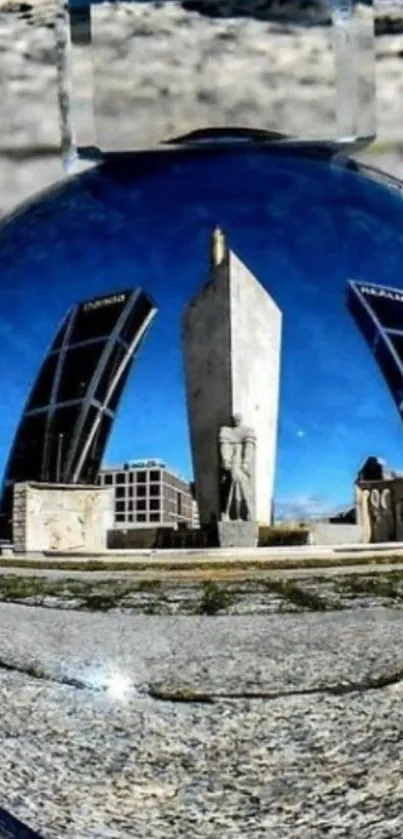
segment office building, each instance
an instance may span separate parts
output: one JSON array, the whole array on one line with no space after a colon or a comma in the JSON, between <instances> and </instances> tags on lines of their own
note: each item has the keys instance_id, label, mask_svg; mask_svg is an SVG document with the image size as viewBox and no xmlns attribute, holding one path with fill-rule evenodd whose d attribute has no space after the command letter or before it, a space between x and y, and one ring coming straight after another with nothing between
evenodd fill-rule
<instances>
[{"instance_id":1,"label":"office building","mask_svg":"<svg viewBox=\"0 0 403 839\"><path fill-rule=\"evenodd\" d=\"M190 528L198 526L197 506L195 504L190 485L171 470L160 460L152 459L140 461L132 461L116 467L105 467L100 470L98 481L100 486L113 487L115 492L115 529L121 529L156 527L171 527L186 526Z\"/></svg>"}]
</instances>

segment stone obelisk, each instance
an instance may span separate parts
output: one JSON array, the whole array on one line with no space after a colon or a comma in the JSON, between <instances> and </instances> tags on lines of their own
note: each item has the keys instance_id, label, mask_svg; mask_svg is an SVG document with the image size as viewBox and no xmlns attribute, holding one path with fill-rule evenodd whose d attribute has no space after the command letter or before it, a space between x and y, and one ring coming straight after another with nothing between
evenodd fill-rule
<instances>
[{"instance_id":1,"label":"stone obelisk","mask_svg":"<svg viewBox=\"0 0 403 839\"><path fill-rule=\"evenodd\" d=\"M233 252L229 250L223 232L217 228L212 235L209 278L207 282L188 306L183 319L183 346L188 415L196 492L202 526L223 519L223 502L221 486L222 470L219 441L222 429L239 423L253 435L254 462L250 496L254 519L261 523L271 523L274 487L279 398L282 313L267 291ZM236 488L243 483L235 480Z\"/></svg>"}]
</instances>

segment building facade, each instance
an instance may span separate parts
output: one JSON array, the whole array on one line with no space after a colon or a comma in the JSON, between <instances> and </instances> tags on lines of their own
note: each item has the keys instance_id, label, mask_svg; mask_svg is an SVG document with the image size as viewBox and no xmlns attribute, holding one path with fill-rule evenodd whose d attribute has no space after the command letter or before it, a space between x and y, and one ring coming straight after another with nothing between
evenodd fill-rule
<instances>
[{"instance_id":1,"label":"building facade","mask_svg":"<svg viewBox=\"0 0 403 839\"><path fill-rule=\"evenodd\" d=\"M347 302L348 309L377 362L399 412L403 417L403 290L364 283L350 281L348 285Z\"/></svg>"},{"instance_id":2,"label":"building facade","mask_svg":"<svg viewBox=\"0 0 403 839\"><path fill-rule=\"evenodd\" d=\"M154 302L142 289L124 291L85 301L72 307L66 315L46 356L29 396L14 440L6 469L0 506L2 531L6 533L10 526L12 499L12 488L15 483L30 481L45 483L86 484L95 483L105 448L134 357L157 311Z\"/></svg>"},{"instance_id":3,"label":"building facade","mask_svg":"<svg viewBox=\"0 0 403 839\"><path fill-rule=\"evenodd\" d=\"M198 526L198 514L190 485L171 470L160 460L132 461L121 466L101 468L98 479L99 486L113 487L115 496L114 529L123 529L155 527L165 527L176 528L182 524L192 528Z\"/></svg>"},{"instance_id":4,"label":"building facade","mask_svg":"<svg viewBox=\"0 0 403 839\"><path fill-rule=\"evenodd\" d=\"M211 246L210 269L207 281L187 308L183 320L183 348L190 436L197 498L202 526L219 520L221 512L220 469L218 441L220 427L230 424L233 416L239 413L243 425L252 429L256 436L256 467L254 481L255 513L257 521L268 525L272 519L279 405L280 365L282 326L282 313L267 291L235 254L230 251L220 230L213 232Z\"/></svg>"}]
</instances>

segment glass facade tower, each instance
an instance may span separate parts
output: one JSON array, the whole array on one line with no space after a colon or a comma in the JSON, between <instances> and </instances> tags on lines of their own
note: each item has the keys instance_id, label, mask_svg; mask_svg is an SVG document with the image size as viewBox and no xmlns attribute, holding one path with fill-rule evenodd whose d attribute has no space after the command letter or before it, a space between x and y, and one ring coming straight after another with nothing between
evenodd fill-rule
<instances>
[{"instance_id":1,"label":"glass facade tower","mask_svg":"<svg viewBox=\"0 0 403 839\"><path fill-rule=\"evenodd\" d=\"M4 478L1 503L2 531L9 531L12 505L12 487L15 482L28 481L90 484L95 483L122 392L127 381L133 357L156 313L156 306L144 291L138 289L120 292L86 301L72 307L65 317L45 358L27 401L12 447Z\"/></svg>"},{"instance_id":2,"label":"glass facade tower","mask_svg":"<svg viewBox=\"0 0 403 839\"><path fill-rule=\"evenodd\" d=\"M370 348L378 364L401 416L403 416L403 289L393 288L352 281L348 284L348 308L366 342Z\"/></svg>"}]
</instances>

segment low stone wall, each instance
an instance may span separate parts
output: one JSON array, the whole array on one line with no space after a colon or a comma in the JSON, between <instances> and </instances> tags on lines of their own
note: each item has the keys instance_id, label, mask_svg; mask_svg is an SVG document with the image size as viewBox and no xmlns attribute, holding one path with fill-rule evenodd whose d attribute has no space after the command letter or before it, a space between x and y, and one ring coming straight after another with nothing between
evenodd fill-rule
<instances>
[{"instance_id":1,"label":"low stone wall","mask_svg":"<svg viewBox=\"0 0 403 839\"><path fill-rule=\"evenodd\" d=\"M22 483L14 485L13 508L13 539L15 552L72 551L90 553L106 550L106 536L113 523L114 489L80 485Z\"/></svg>"},{"instance_id":2,"label":"low stone wall","mask_svg":"<svg viewBox=\"0 0 403 839\"><path fill-rule=\"evenodd\" d=\"M166 527L119 529L112 529L108 534L108 550L128 549L195 550L218 548L220 544L216 523L208 527L177 529ZM305 546L309 543L310 530L306 527L260 526L258 546L262 548ZM233 547L243 547L240 543Z\"/></svg>"},{"instance_id":3,"label":"low stone wall","mask_svg":"<svg viewBox=\"0 0 403 839\"><path fill-rule=\"evenodd\" d=\"M362 542L361 533L361 528L356 524L337 524L326 522L310 523L310 543L314 545L322 545L326 546L346 544L358 544Z\"/></svg>"},{"instance_id":4,"label":"low stone wall","mask_svg":"<svg viewBox=\"0 0 403 839\"><path fill-rule=\"evenodd\" d=\"M275 525L260 525L259 530L259 547L290 547L303 546L309 544L310 540L310 530L308 526L279 524Z\"/></svg>"},{"instance_id":5,"label":"low stone wall","mask_svg":"<svg viewBox=\"0 0 403 839\"><path fill-rule=\"evenodd\" d=\"M217 530L214 526L210 528L195 528L177 529L166 527L119 529L108 531L108 549L112 550L123 549L173 550L214 548L218 547Z\"/></svg>"}]
</instances>

